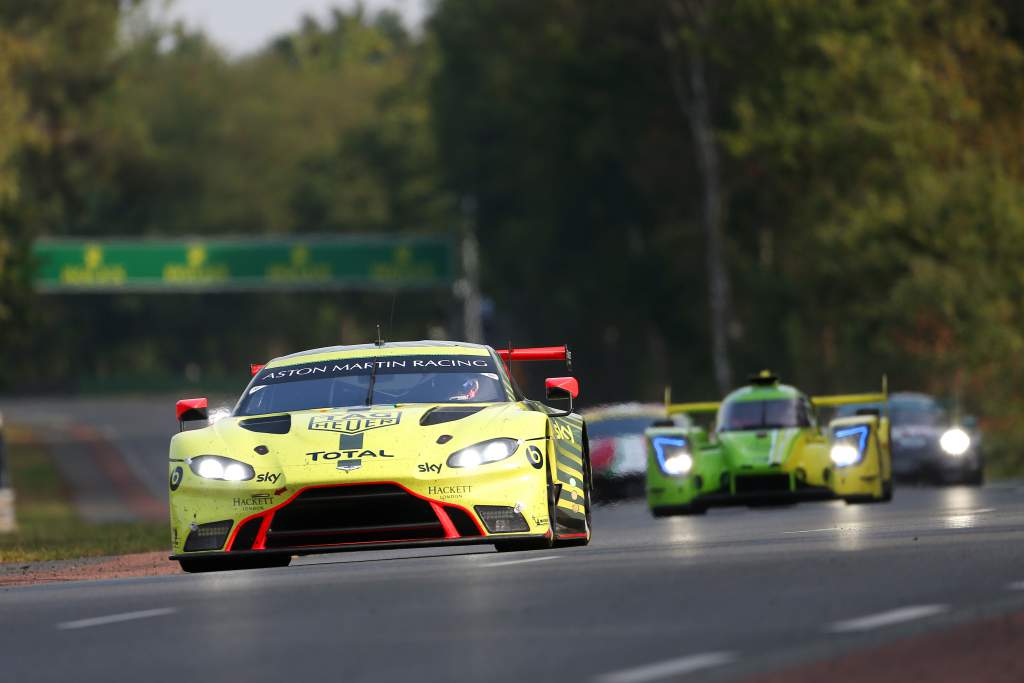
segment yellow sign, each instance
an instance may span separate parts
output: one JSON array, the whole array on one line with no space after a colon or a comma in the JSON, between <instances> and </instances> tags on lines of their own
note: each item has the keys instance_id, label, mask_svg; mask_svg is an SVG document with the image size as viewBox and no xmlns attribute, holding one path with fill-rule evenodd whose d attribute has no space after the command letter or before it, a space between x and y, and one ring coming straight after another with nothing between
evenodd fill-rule
<instances>
[{"instance_id":1,"label":"yellow sign","mask_svg":"<svg viewBox=\"0 0 1024 683\"><path fill-rule=\"evenodd\" d=\"M115 285L122 284L126 278L126 269L121 264L107 265L103 263L104 256L102 247L95 244L88 244L83 251L83 263L65 265L60 272L60 280L63 284L72 285Z\"/></svg>"}]
</instances>

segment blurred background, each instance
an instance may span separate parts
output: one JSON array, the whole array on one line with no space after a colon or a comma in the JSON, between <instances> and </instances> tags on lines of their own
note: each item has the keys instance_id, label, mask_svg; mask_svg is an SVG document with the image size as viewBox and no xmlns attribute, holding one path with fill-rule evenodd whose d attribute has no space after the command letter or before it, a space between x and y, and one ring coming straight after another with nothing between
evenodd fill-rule
<instances>
[{"instance_id":1,"label":"blurred background","mask_svg":"<svg viewBox=\"0 0 1024 683\"><path fill-rule=\"evenodd\" d=\"M979 417L992 473L1015 474L1024 466L1021 388L1024 369L1024 7L1016 0L909 0L816 2L792 0L474 0L325 2L6 0L0 4L0 351L7 362L0 379L5 411L44 422L74 403L78 422L101 428L104 417L128 415L138 395L236 394L248 379L248 363L315 346L369 342L380 324L389 339L436 337L525 345L570 343L587 404L658 401L669 384L677 400L712 400L763 366L812 393L876 390L883 372L894 389L925 391ZM164 245L156 281L132 284L132 250ZM237 282L253 240L274 252L257 282ZM164 444L137 457L159 460L173 423L169 401L159 429L132 423ZM373 247L373 268L343 270L358 249ZM164 496L166 471L141 469L154 495Z\"/></svg>"}]
</instances>

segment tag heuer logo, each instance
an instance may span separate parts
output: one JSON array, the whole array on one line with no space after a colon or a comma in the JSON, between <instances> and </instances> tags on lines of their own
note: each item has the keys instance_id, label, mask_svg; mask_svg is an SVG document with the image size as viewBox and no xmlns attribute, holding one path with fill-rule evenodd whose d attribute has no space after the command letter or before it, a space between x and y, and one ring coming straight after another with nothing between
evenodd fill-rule
<instances>
[{"instance_id":1,"label":"tag heuer logo","mask_svg":"<svg viewBox=\"0 0 1024 683\"><path fill-rule=\"evenodd\" d=\"M343 471L347 472L355 470L360 468L362 464L362 460L341 460L337 462L336 468Z\"/></svg>"},{"instance_id":2,"label":"tag heuer logo","mask_svg":"<svg viewBox=\"0 0 1024 683\"><path fill-rule=\"evenodd\" d=\"M339 413L313 416L310 421L309 430L318 430L338 432L345 434L358 434L374 429L399 424L401 412L379 412L351 413Z\"/></svg>"}]
</instances>

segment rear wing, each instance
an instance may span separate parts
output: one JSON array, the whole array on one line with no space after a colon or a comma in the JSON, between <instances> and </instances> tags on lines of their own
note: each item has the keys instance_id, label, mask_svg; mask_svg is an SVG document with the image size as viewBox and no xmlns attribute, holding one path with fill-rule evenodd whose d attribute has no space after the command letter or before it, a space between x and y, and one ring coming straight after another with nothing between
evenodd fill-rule
<instances>
[{"instance_id":1,"label":"rear wing","mask_svg":"<svg viewBox=\"0 0 1024 683\"><path fill-rule=\"evenodd\" d=\"M667 416L684 413L686 414L705 413L712 413L717 411L721 404L719 401L705 402L675 403L671 402L671 388L666 386L665 391L664 400Z\"/></svg>"},{"instance_id":2,"label":"rear wing","mask_svg":"<svg viewBox=\"0 0 1024 683\"><path fill-rule=\"evenodd\" d=\"M513 361L535 362L540 361L564 361L570 373L572 369L572 355L567 345L560 346L519 348L497 349L496 352L509 369Z\"/></svg>"},{"instance_id":3,"label":"rear wing","mask_svg":"<svg viewBox=\"0 0 1024 683\"><path fill-rule=\"evenodd\" d=\"M811 397L812 404L819 407L836 407L846 405L877 403L881 403L886 413L888 406L888 386L887 375L882 375L882 391L878 393L848 394L842 395L815 396Z\"/></svg>"}]
</instances>

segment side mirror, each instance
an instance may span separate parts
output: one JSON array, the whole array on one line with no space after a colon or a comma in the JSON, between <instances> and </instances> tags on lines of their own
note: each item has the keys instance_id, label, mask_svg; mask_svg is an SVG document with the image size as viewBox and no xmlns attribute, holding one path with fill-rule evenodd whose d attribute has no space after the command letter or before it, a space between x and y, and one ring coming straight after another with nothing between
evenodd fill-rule
<instances>
[{"instance_id":1,"label":"side mirror","mask_svg":"<svg viewBox=\"0 0 1024 683\"><path fill-rule=\"evenodd\" d=\"M179 430L183 429L184 422L204 420L208 420L208 399L204 397L203 398L181 399L176 404L176 416L179 423Z\"/></svg>"},{"instance_id":2,"label":"side mirror","mask_svg":"<svg viewBox=\"0 0 1024 683\"><path fill-rule=\"evenodd\" d=\"M571 400L577 398L579 394L579 389L578 380L573 377L557 377L555 378L547 378L545 381L546 396L548 400Z\"/></svg>"}]
</instances>

